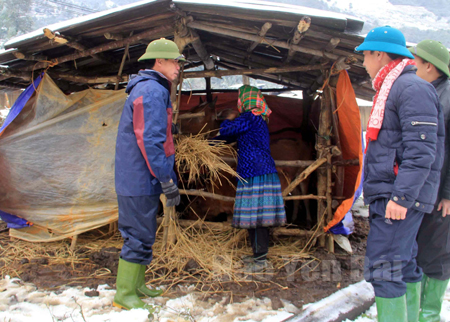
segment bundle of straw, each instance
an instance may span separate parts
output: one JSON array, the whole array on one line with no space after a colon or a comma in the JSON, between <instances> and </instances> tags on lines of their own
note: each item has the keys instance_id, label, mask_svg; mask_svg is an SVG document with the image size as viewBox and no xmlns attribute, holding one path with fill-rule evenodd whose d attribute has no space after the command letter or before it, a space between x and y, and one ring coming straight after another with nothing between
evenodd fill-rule
<instances>
[{"instance_id":1,"label":"bundle of straw","mask_svg":"<svg viewBox=\"0 0 450 322\"><path fill-rule=\"evenodd\" d=\"M243 180L231 166L224 161L221 156L230 156L236 159L237 155L236 151L231 147L226 145L224 141L220 141L208 140L205 138L208 133L193 135L181 136L177 139L176 146L176 166L180 174L189 173L188 184L196 182L202 176L207 178L214 186L217 182L222 186L221 178L228 180L231 183L225 174L229 174L236 177L240 180Z\"/></svg>"}]
</instances>

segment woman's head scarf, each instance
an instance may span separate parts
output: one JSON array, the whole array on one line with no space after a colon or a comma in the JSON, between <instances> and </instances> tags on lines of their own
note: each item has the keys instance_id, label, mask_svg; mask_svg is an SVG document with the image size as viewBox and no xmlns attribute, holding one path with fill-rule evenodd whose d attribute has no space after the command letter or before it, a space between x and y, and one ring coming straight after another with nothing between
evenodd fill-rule
<instances>
[{"instance_id":1,"label":"woman's head scarf","mask_svg":"<svg viewBox=\"0 0 450 322\"><path fill-rule=\"evenodd\" d=\"M251 111L255 115L260 115L264 117L264 118L268 118L272 111L269 108L260 90L253 86L248 85L244 85L239 88L238 97L238 102L237 107L240 113Z\"/></svg>"}]
</instances>

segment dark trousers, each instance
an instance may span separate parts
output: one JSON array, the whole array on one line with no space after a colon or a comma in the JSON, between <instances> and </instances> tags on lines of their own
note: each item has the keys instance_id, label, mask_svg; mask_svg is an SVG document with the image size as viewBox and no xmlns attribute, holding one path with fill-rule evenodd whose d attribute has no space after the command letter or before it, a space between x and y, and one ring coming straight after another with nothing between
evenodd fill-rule
<instances>
[{"instance_id":1,"label":"dark trousers","mask_svg":"<svg viewBox=\"0 0 450 322\"><path fill-rule=\"evenodd\" d=\"M118 226L124 241L120 257L129 262L144 265L148 265L152 259L152 247L154 243L157 229L157 224L156 220L159 204L159 195L147 196L122 196L118 195L119 217Z\"/></svg>"},{"instance_id":2,"label":"dark trousers","mask_svg":"<svg viewBox=\"0 0 450 322\"><path fill-rule=\"evenodd\" d=\"M369 205L369 212L370 230L367 241L364 275L365 279L373 285L376 297L391 298L400 297L406 293L406 283L413 283L422 281L422 270L417 266L416 258L418 249L416 238L424 213L413 209L409 209L404 220L391 220L387 223L385 217L385 212L388 199L377 199Z\"/></svg>"},{"instance_id":3,"label":"dark trousers","mask_svg":"<svg viewBox=\"0 0 450 322\"><path fill-rule=\"evenodd\" d=\"M269 244L269 228L267 227L259 227L255 229L248 229L251 244L254 256L255 259L259 259L262 260L266 259L266 256L268 252Z\"/></svg>"},{"instance_id":4,"label":"dark trousers","mask_svg":"<svg viewBox=\"0 0 450 322\"><path fill-rule=\"evenodd\" d=\"M440 280L445 280L450 279L450 216L442 217L442 212L435 209L432 214L425 214L417 238L419 252L417 257L418 265L423 269L423 273L432 278Z\"/></svg>"}]
</instances>

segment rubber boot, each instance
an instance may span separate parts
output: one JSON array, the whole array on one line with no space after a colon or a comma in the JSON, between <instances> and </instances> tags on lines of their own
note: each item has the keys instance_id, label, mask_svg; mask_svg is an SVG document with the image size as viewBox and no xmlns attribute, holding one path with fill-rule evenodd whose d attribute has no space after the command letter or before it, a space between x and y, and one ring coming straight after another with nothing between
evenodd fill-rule
<instances>
[{"instance_id":1,"label":"rubber boot","mask_svg":"<svg viewBox=\"0 0 450 322\"><path fill-rule=\"evenodd\" d=\"M407 288L406 292L407 312L408 322L417 322L419 318L420 303L421 289L421 282L417 282L415 283L406 283Z\"/></svg>"},{"instance_id":2,"label":"rubber boot","mask_svg":"<svg viewBox=\"0 0 450 322\"><path fill-rule=\"evenodd\" d=\"M421 310L419 317L419 322L439 322L441 309L444 297L449 281L448 279L443 281L434 278L426 277L427 280L422 291L422 295Z\"/></svg>"},{"instance_id":3,"label":"rubber boot","mask_svg":"<svg viewBox=\"0 0 450 322\"><path fill-rule=\"evenodd\" d=\"M163 290L151 289L148 288L145 283L145 277L146 265L141 265L141 269L136 287L136 291L137 295L141 298L150 297L157 297L161 295L164 291Z\"/></svg>"},{"instance_id":4,"label":"rubber boot","mask_svg":"<svg viewBox=\"0 0 450 322\"><path fill-rule=\"evenodd\" d=\"M376 304L378 315L378 322L407 322L407 314L406 299L406 295L395 298L387 298L375 297Z\"/></svg>"},{"instance_id":5,"label":"rubber boot","mask_svg":"<svg viewBox=\"0 0 450 322\"><path fill-rule=\"evenodd\" d=\"M136 293L136 288L140 275L142 269L140 264L132 263L124 260L120 258L119 263L116 284L116 294L113 301L113 306L123 309L130 310L130 309L139 308L147 309L151 315L156 311L154 307L145 303L140 299Z\"/></svg>"}]
</instances>

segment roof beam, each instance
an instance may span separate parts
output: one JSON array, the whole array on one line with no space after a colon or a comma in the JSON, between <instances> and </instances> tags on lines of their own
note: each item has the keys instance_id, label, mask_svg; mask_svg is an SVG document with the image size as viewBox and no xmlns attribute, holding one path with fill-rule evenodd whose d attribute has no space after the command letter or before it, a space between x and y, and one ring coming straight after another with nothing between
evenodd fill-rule
<instances>
[{"instance_id":1,"label":"roof beam","mask_svg":"<svg viewBox=\"0 0 450 322\"><path fill-rule=\"evenodd\" d=\"M174 34L173 33L173 26L169 25L163 25L158 27L138 34L133 36L126 39L116 41L94 47L80 52L56 58L54 60L59 64L66 62L93 55L102 52L119 48L123 48L128 44L132 45L138 43L143 39L151 38L155 38ZM46 68L49 64L42 62L35 65L28 66L19 70L23 71L34 70Z\"/></svg>"},{"instance_id":2,"label":"roof beam","mask_svg":"<svg viewBox=\"0 0 450 322\"><path fill-rule=\"evenodd\" d=\"M188 26L195 29L202 30L209 32L228 36L236 38L244 39L250 41L261 41L260 36L247 33L234 31L225 29L226 28L215 27L211 25L208 25L194 21L188 23ZM331 53L329 53L319 50L308 48L297 45L291 45L285 41L274 40L270 40L270 45L276 46L281 48L290 49L300 52L334 60L338 60L339 56Z\"/></svg>"},{"instance_id":3,"label":"roof beam","mask_svg":"<svg viewBox=\"0 0 450 322\"><path fill-rule=\"evenodd\" d=\"M247 52L249 54L251 54L254 49L259 45L269 29L272 27L272 23L268 22L266 22L262 27L258 34L258 35L260 38L260 40L259 41L255 41L248 47Z\"/></svg>"},{"instance_id":4,"label":"roof beam","mask_svg":"<svg viewBox=\"0 0 450 322\"><path fill-rule=\"evenodd\" d=\"M251 77L257 79L260 79L279 84L285 86L295 86L301 89L302 89L306 86L301 83L284 77L283 77L279 74L280 75L268 74L260 74L256 75L256 74ZM225 62L221 61L223 62L216 62L216 64L224 68L228 68L232 70L237 70L242 68L243 67L232 63Z\"/></svg>"},{"instance_id":5,"label":"roof beam","mask_svg":"<svg viewBox=\"0 0 450 322\"><path fill-rule=\"evenodd\" d=\"M214 62L211 57L206 50L199 36L195 30L191 29L191 33L193 37L194 37L192 42L191 43L194 48L194 49L200 58L203 62L207 70L213 70L215 65Z\"/></svg>"},{"instance_id":6,"label":"roof beam","mask_svg":"<svg viewBox=\"0 0 450 322\"><path fill-rule=\"evenodd\" d=\"M58 33L58 34L47 28L44 28L43 31L44 35L52 42L68 46L80 52L87 50L87 48L70 37L66 36L64 36ZM101 61L109 64L111 62L97 54L94 54L89 56L99 61Z\"/></svg>"},{"instance_id":7,"label":"roof beam","mask_svg":"<svg viewBox=\"0 0 450 322\"><path fill-rule=\"evenodd\" d=\"M324 51L329 52L330 52L337 47L340 42L340 38L332 37L334 38L331 38L327 45L323 48ZM314 56L309 62L309 64L313 64L317 62L319 59L318 57Z\"/></svg>"},{"instance_id":8,"label":"roof beam","mask_svg":"<svg viewBox=\"0 0 450 322\"><path fill-rule=\"evenodd\" d=\"M293 45L298 45L298 44L305 35L306 31L308 31L309 28L311 24L311 18L307 16L303 16L305 17L302 17L294 33L294 37L292 38L291 43ZM292 59L294 56L296 52L293 48L289 47L288 55L286 58L285 63L289 63Z\"/></svg>"},{"instance_id":9,"label":"roof beam","mask_svg":"<svg viewBox=\"0 0 450 322\"><path fill-rule=\"evenodd\" d=\"M214 77L218 77L236 75L242 75L265 74L274 74L294 72L303 72L313 70L319 70L324 69L324 65L318 64L316 65L290 66L288 67L274 67L255 69L224 70L207 71L203 71L189 72L184 73L184 78Z\"/></svg>"}]
</instances>

